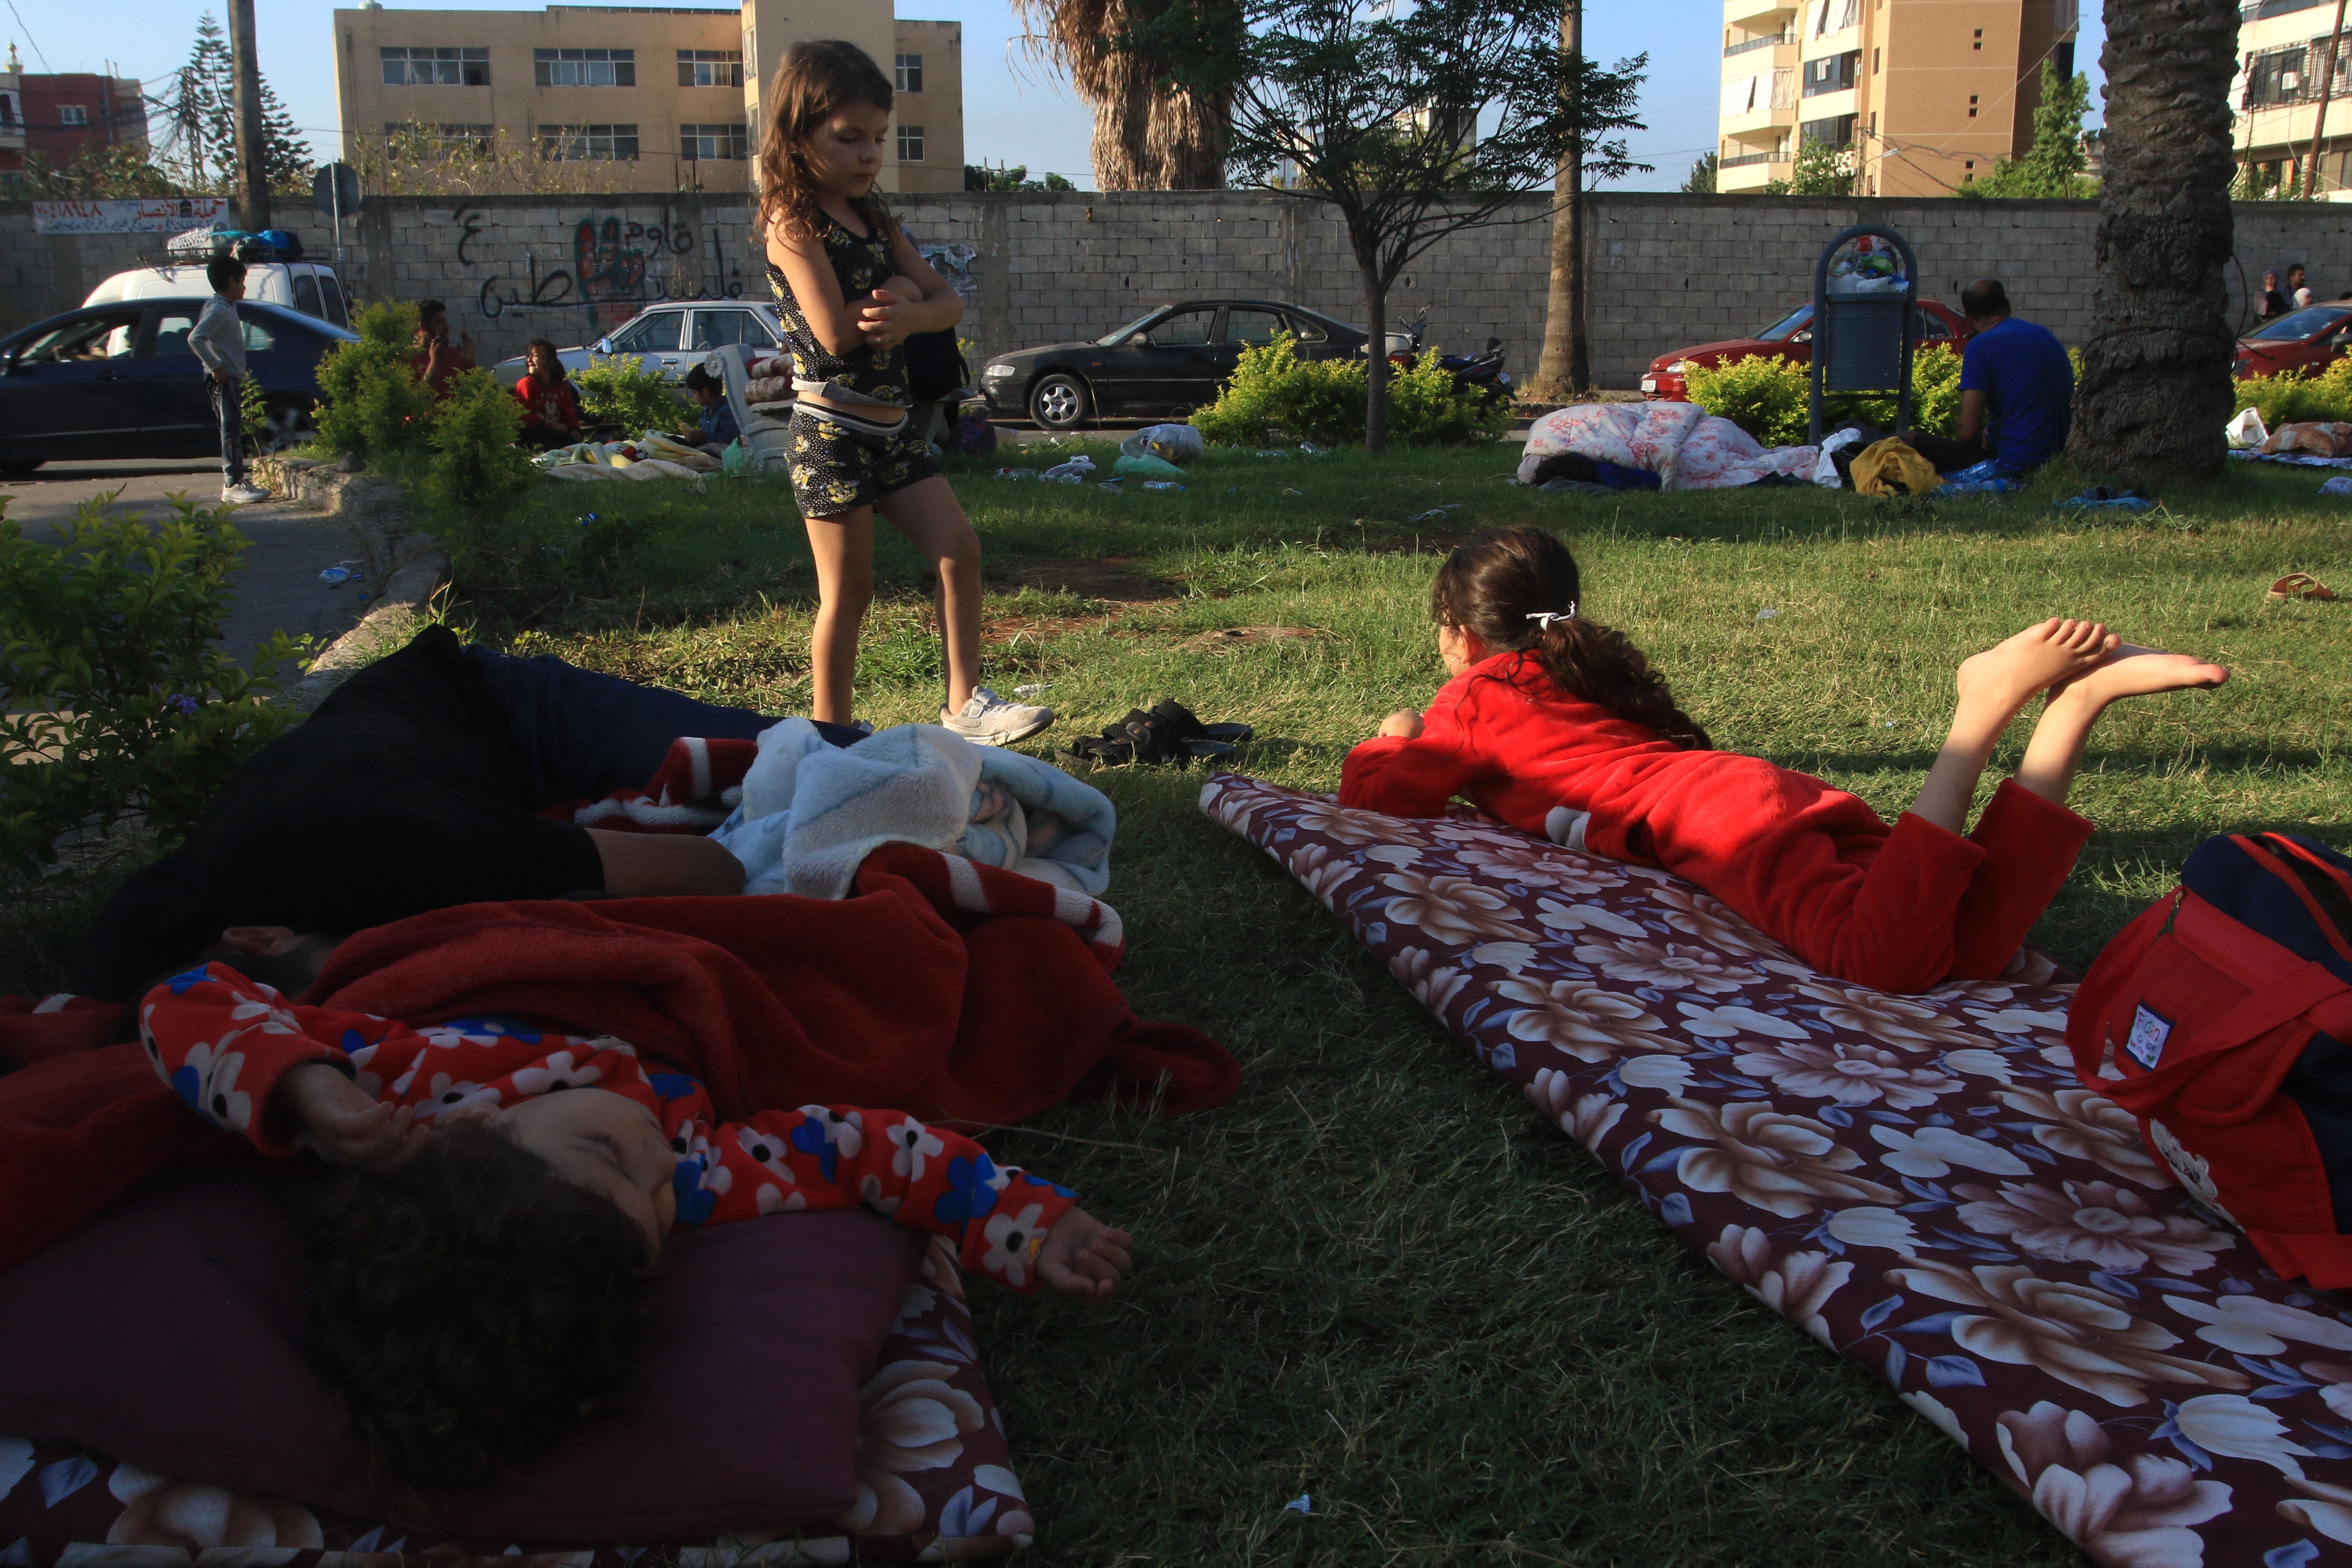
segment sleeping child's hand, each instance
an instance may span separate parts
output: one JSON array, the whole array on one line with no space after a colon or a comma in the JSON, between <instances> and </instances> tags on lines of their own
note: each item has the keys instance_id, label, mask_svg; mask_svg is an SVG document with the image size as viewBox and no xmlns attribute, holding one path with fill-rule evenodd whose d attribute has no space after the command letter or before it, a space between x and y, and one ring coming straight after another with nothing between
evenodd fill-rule
<instances>
[{"instance_id":1,"label":"sleeping child's hand","mask_svg":"<svg viewBox=\"0 0 2352 1568\"><path fill-rule=\"evenodd\" d=\"M1081 1209L1070 1208L1048 1230L1037 1259L1038 1276L1047 1284L1065 1294L1092 1306L1107 1302L1122 1276L1133 1266L1129 1250L1133 1239L1127 1232L1107 1226Z\"/></svg>"},{"instance_id":2,"label":"sleeping child's hand","mask_svg":"<svg viewBox=\"0 0 2352 1568\"><path fill-rule=\"evenodd\" d=\"M303 1142L326 1162L386 1171L400 1165L415 1152L426 1130L414 1123L413 1110L375 1100L342 1072L323 1063L312 1062L289 1068L281 1078L270 1103L270 1113L304 1134Z\"/></svg>"},{"instance_id":3,"label":"sleeping child's hand","mask_svg":"<svg viewBox=\"0 0 2352 1568\"><path fill-rule=\"evenodd\" d=\"M1420 737L1423 729L1423 716L1415 710L1397 710L1384 719L1378 732L1380 736L1412 739Z\"/></svg>"}]
</instances>

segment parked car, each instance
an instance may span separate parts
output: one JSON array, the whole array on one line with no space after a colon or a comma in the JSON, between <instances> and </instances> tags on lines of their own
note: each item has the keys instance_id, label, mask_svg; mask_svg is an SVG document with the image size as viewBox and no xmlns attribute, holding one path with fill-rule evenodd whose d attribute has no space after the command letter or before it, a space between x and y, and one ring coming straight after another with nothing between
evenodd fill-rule
<instances>
[{"instance_id":1,"label":"parked car","mask_svg":"<svg viewBox=\"0 0 2352 1568\"><path fill-rule=\"evenodd\" d=\"M568 374L575 374L601 358L636 356L667 381L677 382L711 350L743 342L771 351L782 342L782 324L772 303L753 300L667 302L653 305L593 344L559 349L559 356ZM509 385L526 374L526 357L519 354L494 364L491 374Z\"/></svg>"},{"instance_id":2,"label":"parked car","mask_svg":"<svg viewBox=\"0 0 2352 1568\"><path fill-rule=\"evenodd\" d=\"M1656 356L1639 384L1647 399L1657 401L1687 401L1685 373L1694 366L1714 367L1750 357L1771 356L1803 365L1811 360L1812 305L1807 301L1751 337L1704 343ZM1957 348L1974 333L1965 317L1937 301L1920 300L1916 339L1922 344L1943 342Z\"/></svg>"},{"instance_id":3,"label":"parked car","mask_svg":"<svg viewBox=\"0 0 2352 1568\"><path fill-rule=\"evenodd\" d=\"M324 262L297 261L248 261L245 299L249 302L275 304L322 321L339 328L349 328L348 299L333 267ZM213 292L202 262L194 264L152 266L115 274L99 284L83 301L87 307L139 300L203 298Z\"/></svg>"},{"instance_id":4,"label":"parked car","mask_svg":"<svg viewBox=\"0 0 2352 1568\"><path fill-rule=\"evenodd\" d=\"M50 460L200 457L217 452L217 434L200 364L186 341L206 300L203 297L117 301L57 315L0 338L0 472L22 475ZM249 374L257 379L267 404L268 429L262 444L268 450L297 441L308 432L318 396L317 363L331 345L357 340L354 332L277 304L247 300L239 304Z\"/></svg>"},{"instance_id":5,"label":"parked car","mask_svg":"<svg viewBox=\"0 0 2352 1568\"><path fill-rule=\"evenodd\" d=\"M1302 359L1350 358L1361 355L1369 336L1363 330L1293 304L1253 300L1185 301L1155 309L1097 340L1051 344L996 356L982 370L981 389L991 413L1017 417L1024 415L1048 429L1067 431L1098 416L1182 413L1210 402L1238 363L1242 348L1269 342L1278 331L1294 334Z\"/></svg>"},{"instance_id":6,"label":"parked car","mask_svg":"<svg viewBox=\"0 0 2352 1568\"><path fill-rule=\"evenodd\" d=\"M2275 374L2290 371L2316 374L2352 346L2352 298L2308 306L2284 314L2239 339L2232 367L2238 379Z\"/></svg>"}]
</instances>

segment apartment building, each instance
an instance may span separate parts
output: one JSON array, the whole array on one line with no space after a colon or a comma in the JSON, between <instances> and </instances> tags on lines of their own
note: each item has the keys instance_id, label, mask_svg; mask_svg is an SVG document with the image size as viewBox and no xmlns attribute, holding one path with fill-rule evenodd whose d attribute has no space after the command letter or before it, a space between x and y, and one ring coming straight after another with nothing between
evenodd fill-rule
<instances>
[{"instance_id":1,"label":"apartment building","mask_svg":"<svg viewBox=\"0 0 2352 1568\"><path fill-rule=\"evenodd\" d=\"M1799 148L1822 142L1849 156L1857 195L1893 196L1946 195L2030 146L2041 64L2046 58L2071 75L2077 19L2075 0L1725 0L1717 190L1755 191L1790 175Z\"/></svg>"},{"instance_id":2,"label":"apartment building","mask_svg":"<svg viewBox=\"0 0 2352 1568\"><path fill-rule=\"evenodd\" d=\"M347 148L357 151L418 125L446 139L487 142L499 133L549 158L599 166L604 189L750 191L768 79L792 42L832 37L857 43L897 78L891 157L881 178L886 191L961 191L964 153L960 23L897 19L887 0L811 0L786 9L782 0L744 0L738 9L553 5L541 11L338 9L333 14L341 122Z\"/></svg>"},{"instance_id":3,"label":"apartment building","mask_svg":"<svg viewBox=\"0 0 2352 1568\"><path fill-rule=\"evenodd\" d=\"M26 73L12 42L5 68L0 68L0 182L21 174L26 153L37 153L52 164L67 164L86 147L147 142L146 106L139 79L96 73Z\"/></svg>"},{"instance_id":4,"label":"apartment building","mask_svg":"<svg viewBox=\"0 0 2352 1568\"><path fill-rule=\"evenodd\" d=\"M2319 193L2339 200L2352 197L2352 51L2330 41L2337 13L2334 0L2259 0L2242 8L2239 38L2240 70L2231 95L2237 110L2233 132L2238 164L2253 169L2262 184L2299 188L2312 154L2314 132L2325 130L2317 167ZM2320 124L2323 88L2329 100L2325 128ZM2323 81L2332 59L2333 84Z\"/></svg>"}]
</instances>

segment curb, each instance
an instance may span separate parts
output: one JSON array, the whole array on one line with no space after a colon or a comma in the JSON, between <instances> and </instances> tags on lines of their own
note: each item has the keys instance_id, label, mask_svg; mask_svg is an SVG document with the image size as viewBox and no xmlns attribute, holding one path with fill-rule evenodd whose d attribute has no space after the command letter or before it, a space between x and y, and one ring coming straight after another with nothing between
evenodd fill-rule
<instances>
[{"instance_id":1,"label":"curb","mask_svg":"<svg viewBox=\"0 0 2352 1568\"><path fill-rule=\"evenodd\" d=\"M288 699L305 712L315 708L351 674L397 648L414 636L427 604L446 579L447 558L437 552L415 559L391 574L377 603L359 623L334 641L312 662L307 673L287 689Z\"/></svg>"}]
</instances>

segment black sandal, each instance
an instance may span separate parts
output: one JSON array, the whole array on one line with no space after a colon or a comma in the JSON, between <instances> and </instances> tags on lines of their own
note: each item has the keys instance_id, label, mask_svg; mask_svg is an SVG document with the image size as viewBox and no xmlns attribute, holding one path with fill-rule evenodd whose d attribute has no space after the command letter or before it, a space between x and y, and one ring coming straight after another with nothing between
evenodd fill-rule
<instances>
[{"instance_id":1,"label":"black sandal","mask_svg":"<svg viewBox=\"0 0 2352 1568\"><path fill-rule=\"evenodd\" d=\"M1133 763L1172 763L1180 769L1188 768L1192 757L1223 757L1254 736L1254 727L1238 723L1204 724L1175 700L1167 698L1148 712L1132 709L1123 720L1106 728L1099 736L1079 737L1069 748L1074 757L1101 766L1121 766Z\"/></svg>"}]
</instances>

